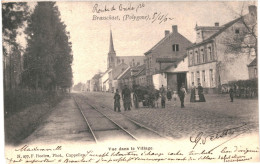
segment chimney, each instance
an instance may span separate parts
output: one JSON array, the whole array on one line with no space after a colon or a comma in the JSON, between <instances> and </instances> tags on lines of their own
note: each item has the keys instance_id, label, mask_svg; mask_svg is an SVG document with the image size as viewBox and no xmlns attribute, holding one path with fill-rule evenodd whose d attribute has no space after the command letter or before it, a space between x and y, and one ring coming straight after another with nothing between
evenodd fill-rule
<instances>
[{"instance_id":1,"label":"chimney","mask_svg":"<svg viewBox=\"0 0 260 164\"><path fill-rule=\"evenodd\" d=\"M173 25L172 28L173 33L178 33L178 30L177 25Z\"/></svg>"},{"instance_id":2,"label":"chimney","mask_svg":"<svg viewBox=\"0 0 260 164\"><path fill-rule=\"evenodd\" d=\"M219 22L215 22L215 27L219 27Z\"/></svg>"},{"instance_id":3,"label":"chimney","mask_svg":"<svg viewBox=\"0 0 260 164\"><path fill-rule=\"evenodd\" d=\"M249 12L250 14L256 16L257 14L257 7L254 5L250 5L249 7L248 5Z\"/></svg>"},{"instance_id":4,"label":"chimney","mask_svg":"<svg viewBox=\"0 0 260 164\"><path fill-rule=\"evenodd\" d=\"M169 30L165 30L165 37L170 34L170 31Z\"/></svg>"}]
</instances>

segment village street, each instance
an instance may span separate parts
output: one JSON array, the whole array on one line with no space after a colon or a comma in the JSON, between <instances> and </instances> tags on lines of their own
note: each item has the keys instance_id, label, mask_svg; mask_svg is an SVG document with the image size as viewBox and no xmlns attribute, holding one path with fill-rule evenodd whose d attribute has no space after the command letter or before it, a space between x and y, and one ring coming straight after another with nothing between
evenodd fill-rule
<instances>
[{"instance_id":1,"label":"village street","mask_svg":"<svg viewBox=\"0 0 260 164\"><path fill-rule=\"evenodd\" d=\"M166 108L162 109L159 101L159 108L152 108L142 107L140 102L140 108L136 110L133 106L131 111L125 111L122 108L122 100L121 103L121 113L131 118L136 121L141 123L166 136L176 139L184 137L188 137L192 135L195 135L201 132L208 134L220 131L224 129L232 128L246 123L249 129L248 133L254 132L258 132L258 104L257 99L235 99L233 103L231 102L228 94L205 94L206 102L202 102L190 103L189 101L190 95L186 95L185 100L185 108L180 108L180 102L178 98L176 106L174 106L173 101L166 101ZM113 109L113 93L91 92L85 92L84 95L89 99L99 103L101 105L106 106Z\"/></svg>"}]
</instances>

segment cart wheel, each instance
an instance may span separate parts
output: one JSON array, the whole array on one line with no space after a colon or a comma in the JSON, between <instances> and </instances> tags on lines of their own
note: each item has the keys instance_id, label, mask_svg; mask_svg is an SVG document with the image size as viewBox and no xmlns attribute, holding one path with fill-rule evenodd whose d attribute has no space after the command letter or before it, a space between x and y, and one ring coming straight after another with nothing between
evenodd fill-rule
<instances>
[{"instance_id":1,"label":"cart wheel","mask_svg":"<svg viewBox=\"0 0 260 164\"><path fill-rule=\"evenodd\" d=\"M134 104L135 108L139 108L139 103L138 98L136 94L133 95Z\"/></svg>"}]
</instances>

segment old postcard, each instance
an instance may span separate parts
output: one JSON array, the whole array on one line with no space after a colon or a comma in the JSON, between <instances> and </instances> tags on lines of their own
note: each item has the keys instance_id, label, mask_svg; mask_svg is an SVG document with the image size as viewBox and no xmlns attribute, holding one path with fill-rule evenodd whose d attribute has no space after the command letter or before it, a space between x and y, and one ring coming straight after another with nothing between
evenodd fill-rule
<instances>
[{"instance_id":1,"label":"old postcard","mask_svg":"<svg viewBox=\"0 0 260 164\"><path fill-rule=\"evenodd\" d=\"M108 2L94 1L29 1L25 2L17 1L8 2L2 1L2 47L4 111L5 163L29 164L58 163L156 163L211 162L259 162L259 122L258 99L258 44L257 1L174 1L170 2L128 1L112 1Z\"/></svg>"}]
</instances>

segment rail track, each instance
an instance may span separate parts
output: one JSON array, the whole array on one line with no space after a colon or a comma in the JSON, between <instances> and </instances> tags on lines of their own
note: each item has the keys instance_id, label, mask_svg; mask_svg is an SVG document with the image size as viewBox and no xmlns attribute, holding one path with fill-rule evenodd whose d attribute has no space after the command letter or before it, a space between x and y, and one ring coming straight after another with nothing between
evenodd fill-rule
<instances>
[{"instance_id":1,"label":"rail track","mask_svg":"<svg viewBox=\"0 0 260 164\"><path fill-rule=\"evenodd\" d=\"M81 113L84 118L89 129L89 131L92 135L95 142L98 143L99 141L103 141L113 139L122 139L133 140L137 140L137 138L129 132L123 127L112 119L90 104L88 103L84 104L80 104L79 101L81 101L76 99L78 98L73 97L76 104ZM84 107L81 106L84 105ZM85 105L87 104L88 106ZM98 124L100 125L95 125ZM108 132L110 131L111 133Z\"/></svg>"},{"instance_id":2,"label":"rail track","mask_svg":"<svg viewBox=\"0 0 260 164\"><path fill-rule=\"evenodd\" d=\"M155 131L139 123L124 115L120 113L115 112L111 109L102 105L97 104L83 96L77 95L79 96L72 96L77 106L85 120L88 127L89 127L89 131L92 135L96 143L100 141L123 139L137 141L137 140L158 139L164 139L168 140L169 139L161 135Z\"/></svg>"}]
</instances>

